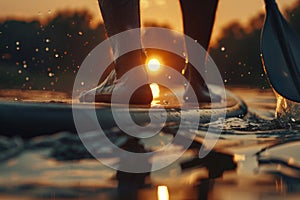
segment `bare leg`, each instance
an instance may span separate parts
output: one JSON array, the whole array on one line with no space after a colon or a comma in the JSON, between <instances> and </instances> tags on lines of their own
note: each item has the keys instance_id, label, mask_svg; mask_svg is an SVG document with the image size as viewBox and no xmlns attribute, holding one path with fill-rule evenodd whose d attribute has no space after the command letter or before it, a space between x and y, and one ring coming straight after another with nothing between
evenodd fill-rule
<instances>
[{"instance_id":1,"label":"bare leg","mask_svg":"<svg viewBox=\"0 0 300 200\"><path fill-rule=\"evenodd\" d=\"M199 42L205 50L208 50L210 40L213 26L214 23L216 8L217 10L218 0L180 0L183 18L184 29L184 33ZM216 95L212 95L212 100L210 97L207 86L201 76L194 67L189 63L186 72L187 79L190 81L186 89L185 96L185 100L194 102L196 101L201 102L220 101L220 97ZM194 90L198 99L197 100L189 98L190 96L191 90ZM188 45L186 49L189 49Z\"/></svg>"},{"instance_id":2,"label":"bare leg","mask_svg":"<svg viewBox=\"0 0 300 200\"><path fill-rule=\"evenodd\" d=\"M120 97L120 103L122 103L122 94L127 92L128 88L124 87L115 87L122 76L132 68L145 64L145 56L142 47L140 37L131 39L141 48L139 50L133 51L121 56L119 55L119 51L122 46L127 45L121 41L117 41L110 38L110 41L112 46L114 61L114 69L104 82L99 85L98 87L82 94L80 98L81 101L93 101L95 95L95 101L104 102L111 102L111 96L113 89ZM110 37L121 32L136 28L140 28L140 19L139 0L98 0L105 26L107 34ZM132 96L130 103L135 104L149 104L152 100L152 94L149 85L144 85L135 91L135 92ZM140 70L141 74L138 75L147 78L147 74L146 71ZM129 83L122 83L122 85L129 87ZM128 80L132 78L129 77Z\"/></svg>"}]
</instances>

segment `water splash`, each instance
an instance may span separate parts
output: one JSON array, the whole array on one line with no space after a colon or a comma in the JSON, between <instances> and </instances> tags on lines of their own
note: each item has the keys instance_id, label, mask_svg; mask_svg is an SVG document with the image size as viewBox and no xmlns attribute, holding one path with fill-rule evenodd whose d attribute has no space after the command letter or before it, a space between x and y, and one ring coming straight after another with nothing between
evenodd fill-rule
<instances>
[{"instance_id":1,"label":"water splash","mask_svg":"<svg viewBox=\"0 0 300 200\"><path fill-rule=\"evenodd\" d=\"M275 116L279 121L282 125L286 125L290 126L295 123L300 122L300 103L294 102L287 99L279 94L275 92L276 98L277 98L277 102Z\"/></svg>"}]
</instances>

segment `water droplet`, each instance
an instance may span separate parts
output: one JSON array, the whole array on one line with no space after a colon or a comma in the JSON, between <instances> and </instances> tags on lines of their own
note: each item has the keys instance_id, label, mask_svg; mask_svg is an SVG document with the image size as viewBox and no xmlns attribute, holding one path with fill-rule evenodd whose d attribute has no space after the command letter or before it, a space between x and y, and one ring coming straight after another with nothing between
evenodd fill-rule
<instances>
[{"instance_id":1,"label":"water droplet","mask_svg":"<svg viewBox=\"0 0 300 200\"><path fill-rule=\"evenodd\" d=\"M85 83L83 82L81 82L81 86L84 86Z\"/></svg>"},{"instance_id":2,"label":"water droplet","mask_svg":"<svg viewBox=\"0 0 300 200\"><path fill-rule=\"evenodd\" d=\"M49 47L46 47L45 50L46 51L48 52L49 51Z\"/></svg>"},{"instance_id":3,"label":"water droplet","mask_svg":"<svg viewBox=\"0 0 300 200\"><path fill-rule=\"evenodd\" d=\"M28 77L26 77L25 80L28 81L31 79Z\"/></svg>"},{"instance_id":4,"label":"water droplet","mask_svg":"<svg viewBox=\"0 0 300 200\"><path fill-rule=\"evenodd\" d=\"M20 45L20 42L18 41L16 41L16 45Z\"/></svg>"},{"instance_id":5,"label":"water droplet","mask_svg":"<svg viewBox=\"0 0 300 200\"><path fill-rule=\"evenodd\" d=\"M226 49L223 45L223 47L221 47L221 51L224 52L226 51Z\"/></svg>"},{"instance_id":6,"label":"water droplet","mask_svg":"<svg viewBox=\"0 0 300 200\"><path fill-rule=\"evenodd\" d=\"M186 74L185 73L185 69L182 69L181 72L182 75Z\"/></svg>"},{"instance_id":7,"label":"water droplet","mask_svg":"<svg viewBox=\"0 0 300 200\"><path fill-rule=\"evenodd\" d=\"M14 101L18 101L18 97L17 99L15 96Z\"/></svg>"},{"instance_id":8,"label":"water droplet","mask_svg":"<svg viewBox=\"0 0 300 200\"><path fill-rule=\"evenodd\" d=\"M229 81L226 79L225 78L224 83L227 83Z\"/></svg>"},{"instance_id":9,"label":"water droplet","mask_svg":"<svg viewBox=\"0 0 300 200\"><path fill-rule=\"evenodd\" d=\"M55 74L51 72L47 75L50 77L56 76L55 75Z\"/></svg>"},{"instance_id":10,"label":"water droplet","mask_svg":"<svg viewBox=\"0 0 300 200\"><path fill-rule=\"evenodd\" d=\"M55 54L55 58L58 58L59 56L59 54Z\"/></svg>"},{"instance_id":11,"label":"water droplet","mask_svg":"<svg viewBox=\"0 0 300 200\"><path fill-rule=\"evenodd\" d=\"M50 43L50 39L48 38L46 38L45 41L46 43Z\"/></svg>"},{"instance_id":12,"label":"water droplet","mask_svg":"<svg viewBox=\"0 0 300 200\"><path fill-rule=\"evenodd\" d=\"M169 75L168 78L169 79L173 78Z\"/></svg>"},{"instance_id":13,"label":"water droplet","mask_svg":"<svg viewBox=\"0 0 300 200\"><path fill-rule=\"evenodd\" d=\"M16 47L16 50L19 51L20 49L20 47Z\"/></svg>"},{"instance_id":14,"label":"water droplet","mask_svg":"<svg viewBox=\"0 0 300 200\"><path fill-rule=\"evenodd\" d=\"M25 70L27 68L27 64L24 64L23 67Z\"/></svg>"},{"instance_id":15,"label":"water droplet","mask_svg":"<svg viewBox=\"0 0 300 200\"><path fill-rule=\"evenodd\" d=\"M78 35L82 36L84 34L82 33L84 32L80 31L79 30Z\"/></svg>"},{"instance_id":16,"label":"water droplet","mask_svg":"<svg viewBox=\"0 0 300 200\"><path fill-rule=\"evenodd\" d=\"M50 85L53 86L56 84L54 82L50 82Z\"/></svg>"},{"instance_id":17,"label":"water droplet","mask_svg":"<svg viewBox=\"0 0 300 200\"><path fill-rule=\"evenodd\" d=\"M39 49L37 48L34 50L37 52L39 52Z\"/></svg>"},{"instance_id":18,"label":"water droplet","mask_svg":"<svg viewBox=\"0 0 300 200\"><path fill-rule=\"evenodd\" d=\"M244 74L239 75L242 77L244 77Z\"/></svg>"},{"instance_id":19,"label":"water droplet","mask_svg":"<svg viewBox=\"0 0 300 200\"><path fill-rule=\"evenodd\" d=\"M20 68L18 71L19 74L22 74L22 70Z\"/></svg>"},{"instance_id":20,"label":"water droplet","mask_svg":"<svg viewBox=\"0 0 300 200\"><path fill-rule=\"evenodd\" d=\"M87 46L89 43L87 40L84 44L84 46Z\"/></svg>"}]
</instances>

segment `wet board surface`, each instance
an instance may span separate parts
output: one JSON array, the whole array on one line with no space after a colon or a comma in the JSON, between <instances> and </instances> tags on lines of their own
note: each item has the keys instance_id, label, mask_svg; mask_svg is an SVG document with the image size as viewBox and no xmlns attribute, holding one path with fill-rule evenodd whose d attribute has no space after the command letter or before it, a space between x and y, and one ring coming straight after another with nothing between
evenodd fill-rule
<instances>
[{"instance_id":1,"label":"wet board surface","mask_svg":"<svg viewBox=\"0 0 300 200\"><path fill-rule=\"evenodd\" d=\"M179 123L183 114L189 117L199 117L199 123L206 123L212 120L216 120L226 115L226 118L233 117L243 117L247 112L247 107L241 99L229 91L226 91L226 99L220 103L212 103L214 104L205 103L199 104L198 109L193 105L180 106L174 95L171 94L163 95L163 99L157 98L150 107L143 105L134 105L129 107L125 105L119 104L112 105L105 103L86 103L74 102L69 98L63 93L39 91L9 91L1 92L0 103L0 135L13 136L18 136L26 138L42 135L56 133L62 131L76 132L73 116L73 111L80 115L84 120L88 120L91 114L95 113L97 117L102 129L109 129L115 127L116 125L112 112L112 108L119 113L129 113L134 122L141 125L149 123L149 109L158 117L162 114L166 114L166 118L167 122ZM216 93L218 93L218 88L215 89ZM87 128L87 131L94 131Z\"/></svg>"}]
</instances>

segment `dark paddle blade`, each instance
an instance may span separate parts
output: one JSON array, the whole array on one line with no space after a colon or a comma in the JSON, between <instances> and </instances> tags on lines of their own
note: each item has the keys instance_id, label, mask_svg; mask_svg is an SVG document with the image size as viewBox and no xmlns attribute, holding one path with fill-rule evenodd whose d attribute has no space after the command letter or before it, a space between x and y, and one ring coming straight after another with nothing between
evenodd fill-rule
<instances>
[{"instance_id":1,"label":"dark paddle blade","mask_svg":"<svg viewBox=\"0 0 300 200\"><path fill-rule=\"evenodd\" d=\"M280 12L276 3L275 0L265 0L266 6L266 12L267 12L262 34L261 39L262 60L264 65L265 72L267 73L269 80L274 89L281 95L286 98L293 101L300 102L300 36L296 32L284 18Z\"/></svg>"}]
</instances>

